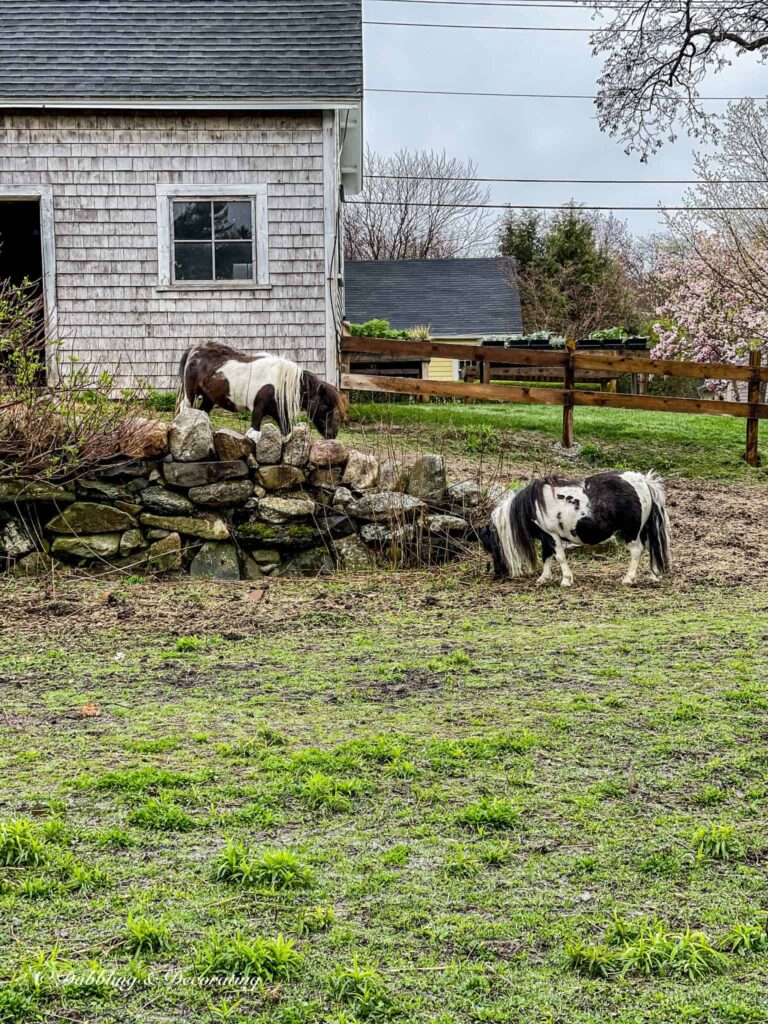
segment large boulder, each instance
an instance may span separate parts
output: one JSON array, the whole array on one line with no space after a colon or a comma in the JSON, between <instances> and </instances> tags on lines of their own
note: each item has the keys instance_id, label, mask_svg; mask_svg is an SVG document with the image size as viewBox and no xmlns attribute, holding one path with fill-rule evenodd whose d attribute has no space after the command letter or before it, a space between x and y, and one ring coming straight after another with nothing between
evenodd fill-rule
<instances>
[{"instance_id":1,"label":"large boulder","mask_svg":"<svg viewBox=\"0 0 768 1024\"><path fill-rule=\"evenodd\" d=\"M332 573L334 569L333 559L325 548L315 548L297 554L285 563L281 565L274 571L273 575L279 577L312 576Z\"/></svg>"},{"instance_id":2,"label":"large boulder","mask_svg":"<svg viewBox=\"0 0 768 1024\"><path fill-rule=\"evenodd\" d=\"M387 459L381 462L379 471L378 486L381 490L406 492L408 479L408 469L401 463L393 459Z\"/></svg>"},{"instance_id":3,"label":"large boulder","mask_svg":"<svg viewBox=\"0 0 768 1024\"><path fill-rule=\"evenodd\" d=\"M309 477L309 482L311 486L330 491L334 491L340 486L343 474L343 466L338 466L318 467L311 470Z\"/></svg>"},{"instance_id":4,"label":"large boulder","mask_svg":"<svg viewBox=\"0 0 768 1024\"><path fill-rule=\"evenodd\" d=\"M56 504L66 504L76 500L75 493L55 484L12 478L0 481L0 504L7 504L14 505L24 502L50 502Z\"/></svg>"},{"instance_id":5,"label":"large boulder","mask_svg":"<svg viewBox=\"0 0 768 1024\"><path fill-rule=\"evenodd\" d=\"M345 511L348 515L367 520L382 520L406 517L411 518L424 511L426 507L424 502L412 496L396 492L374 492L366 495L347 503Z\"/></svg>"},{"instance_id":6,"label":"large boulder","mask_svg":"<svg viewBox=\"0 0 768 1024\"><path fill-rule=\"evenodd\" d=\"M258 481L267 491L290 490L299 487L305 480L305 474L296 467L285 465L265 465L260 468L258 475Z\"/></svg>"},{"instance_id":7,"label":"large boulder","mask_svg":"<svg viewBox=\"0 0 768 1024\"><path fill-rule=\"evenodd\" d=\"M248 476L248 468L245 462L240 460L225 462L209 462L203 461L191 463L168 462L163 465L163 473L166 481L170 486L186 488L198 487L220 482L231 479L238 479Z\"/></svg>"},{"instance_id":8,"label":"large boulder","mask_svg":"<svg viewBox=\"0 0 768 1024\"><path fill-rule=\"evenodd\" d=\"M461 535L466 534L469 529L469 524L463 518L455 516L443 514L435 514L426 516L425 523L426 530L429 534L438 535Z\"/></svg>"},{"instance_id":9,"label":"large boulder","mask_svg":"<svg viewBox=\"0 0 768 1024\"><path fill-rule=\"evenodd\" d=\"M119 552L121 533L106 533L77 536L57 536L52 543L51 552L53 556L93 560L108 559L116 556Z\"/></svg>"},{"instance_id":10,"label":"large boulder","mask_svg":"<svg viewBox=\"0 0 768 1024\"><path fill-rule=\"evenodd\" d=\"M5 518L0 514L0 554L8 559L15 560L31 553L35 548L35 544L21 520L11 517Z\"/></svg>"},{"instance_id":11,"label":"large boulder","mask_svg":"<svg viewBox=\"0 0 768 1024\"><path fill-rule=\"evenodd\" d=\"M305 467L309 461L311 445L310 431L308 425L300 422L292 431L284 441L283 458L283 463L300 468Z\"/></svg>"},{"instance_id":12,"label":"large boulder","mask_svg":"<svg viewBox=\"0 0 768 1024\"><path fill-rule=\"evenodd\" d=\"M190 566L190 575L194 577L204 577L216 580L227 581L240 580L240 572L237 551L233 545L226 543L215 543L207 542L195 556Z\"/></svg>"},{"instance_id":13,"label":"large boulder","mask_svg":"<svg viewBox=\"0 0 768 1024\"><path fill-rule=\"evenodd\" d=\"M170 425L161 420L141 418L134 418L125 421L119 426L118 433L119 443L121 452L128 457L146 459L159 457L167 454L169 443Z\"/></svg>"},{"instance_id":14,"label":"large boulder","mask_svg":"<svg viewBox=\"0 0 768 1024\"><path fill-rule=\"evenodd\" d=\"M208 415L201 410L188 408L182 410L174 419L170 428L170 452L174 459L181 462L191 462L204 460L215 453L212 427Z\"/></svg>"},{"instance_id":15,"label":"large boulder","mask_svg":"<svg viewBox=\"0 0 768 1024\"><path fill-rule=\"evenodd\" d=\"M178 533L170 533L165 537L154 542L148 549L146 557L148 568L159 573L180 571L182 567L182 560L181 539Z\"/></svg>"},{"instance_id":16,"label":"large boulder","mask_svg":"<svg viewBox=\"0 0 768 1024\"><path fill-rule=\"evenodd\" d=\"M280 463L282 458L283 440L280 431L274 424L268 423L261 427L260 435L255 447L255 458L260 465L275 465Z\"/></svg>"},{"instance_id":17,"label":"large boulder","mask_svg":"<svg viewBox=\"0 0 768 1024\"><path fill-rule=\"evenodd\" d=\"M367 571L374 567L374 560L371 552L359 537L354 534L334 542L334 548L339 569L350 572L359 571Z\"/></svg>"},{"instance_id":18,"label":"large boulder","mask_svg":"<svg viewBox=\"0 0 768 1024\"><path fill-rule=\"evenodd\" d=\"M125 532L120 539L119 552L121 556L126 556L130 555L146 546L141 531L137 529L133 529Z\"/></svg>"},{"instance_id":19,"label":"large boulder","mask_svg":"<svg viewBox=\"0 0 768 1024\"><path fill-rule=\"evenodd\" d=\"M309 457L311 462L317 467L324 468L342 466L348 459L348 449L344 443L335 439L317 440L311 447Z\"/></svg>"},{"instance_id":20,"label":"large boulder","mask_svg":"<svg viewBox=\"0 0 768 1024\"><path fill-rule=\"evenodd\" d=\"M260 522L249 522L235 527L235 538L240 545L246 548L275 548L291 550L297 550L311 547L318 544L321 539L320 533L309 524L301 522L273 525Z\"/></svg>"},{"instance_id":21,"label":"large boulder","mask_svg":"<svg viewBox=\"0 0 768 1024\"><path fill-rule=\"evenodd\" d=\"M419 457L411 467L408 480L407 493L415 497L428 502L438 502L443 498L447 485L445 463L442 456L435 454L426 454Z\"/></svg>"},{"instance_id":22,"label":"large boulder","mask_svg":"<svg viewBox=\"0 0 768 1024\"><path fill-rule=\"evenodd\" d=\"M171 491L163 487L154 485L147 488L140 492L139 499L143 505L148 511L164 515L185 515L194 513L194 504L186 497L176 492Z\"/></svg>"},{"instance_id":23,"label":"large boulder","mask_svg":"<svg viewBox=\"0 0 768 1024\"><path fill-rule=\"evenodd\" d=\"M308 518L313 515L317 507L315 502L309 497L283 498L273 496L264 497L259 503L258 510L258 517L265 522L273 524L281 524L294 519Z\"/></svg>"},{"instance_id":24,"label":"large boulder","mask_svg":"<svg viewBox=\"0 0 768 1024\"><path fill-rule=\"evenodd\" d=\"M466 480L449 486L446 490L445 499L449 507L459 510L478 508L481 504L483 499L483 491L479 484L472 480Z\"/></svg>"},{"instance_id":25,"label":"large boulder","mask_svg":"<svg viewBox=\"0 0 768 1024\"><path fill-rule=\"evenodd\" d=\"M253 443L242 433L229 428L222 428L213 431L214 446L219 459L226 461L245 460L253 453Z\"/></svg>"},{"instance_id":26,"label":"large boulder","mask_svg":"<svg viewBox=\"0 0 768 1024\"><path fill-rule=\"evenodd\" d=\"M161 516L149 513L143 513L140 517L140 521L143 526L207 540L226 540L231 535L228 526L221 518L211 515L202 515L194 517L173 516L169 517Z\"/></svg>"},{"instance_id":27,"label":"large boulder","mask_svg":"<svg viewBox=\"0 0 768 1024\"><path fill-rule=\"evenodd\" d=\"M379 476L379 462L374 456L363 453L353 449L349 454L344 474L342 478L342 484L353 491L365 491L375 486Z\"/></svg>"},{"instance_id":28,"label":"large boulder","mask_svg":"<svg viewBox=\"0 0 768 1024\"><path fill-rule=\"evenodd\" d=\"M253 493L253 485L249 479L237 479L191 488L188 492L189 497L196 505L213 508L225 508L241 505L248 501Z\"/></svg>"},{"instance_id":29,"label":"large boulder","mask_svg":"<svg viewBox=\"0 0 768 1024\"><path fill-rule=\"evenodd\" d=\"M136 520L129 514L119 509L103 504L88 502L75 502L47 523L46 529L52 533L68 535L103 534L120 532L137 526Z\"/></svg>"}]
</instances>

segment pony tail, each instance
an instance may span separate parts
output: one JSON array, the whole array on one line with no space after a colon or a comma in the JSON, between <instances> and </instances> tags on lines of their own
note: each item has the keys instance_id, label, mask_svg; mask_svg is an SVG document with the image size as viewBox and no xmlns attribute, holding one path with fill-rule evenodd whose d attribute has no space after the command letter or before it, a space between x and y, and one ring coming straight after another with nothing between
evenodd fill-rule
<instances>
[{"instance_id":1,"label":"pony tail","mask_svg":"<svg viewBox=\"0 0 768 1024\"><path fill-rule=\"evenodd\" d=\"M646 525L647 537L647 546L650 558L652 570L656 575L665 575L669 569L669 523L666 505L666 493L662 482L653 471L644 476L651 496L652 505L650 515Z\"/></svg>"},{"instance_id":2,"label":"pony tail","mask_svg":"<svg viewBox=\"0 0 768 1024\"><path fill-rule=\"evenodd\" d=\"M287 422L291 428L301 412L301 386L302 370L297 364L289 360L281 358L276 358L274 387L279 420Z\"/></svg>"},{"instance_id":3,"label":"pony tail","mask_svg":"<svg viewBox=\"0 0 768 1024\"><path fill-rule=\"evenodd\" d=\"M503 556L508 570L511 577L519 577L534 569L536 562L535 542L537 535L534 530L540 487L540 483L534 482L501 503L492 513L492 521L498 535Z\"/></svg>"}]
</instances>

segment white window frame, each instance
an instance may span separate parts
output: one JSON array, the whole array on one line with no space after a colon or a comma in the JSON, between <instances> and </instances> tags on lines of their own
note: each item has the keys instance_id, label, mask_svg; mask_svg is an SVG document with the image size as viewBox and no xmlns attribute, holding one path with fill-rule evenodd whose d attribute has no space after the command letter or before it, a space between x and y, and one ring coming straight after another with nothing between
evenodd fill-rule
<instances>
[{"instance_id":1,"label":"white window frame","mask_svg":"<svg viewBox=\"0 0 768 1024\"><path fill-rule=\"evenodd\" d=\"M268 188L266 184L235 185L183 184L157 186L158 275L159 289L171 291L192 291L209 290L216 291L261 289L270 287L269 272L268 205ZM173 203L177 201L241 201L250 198L254 211L254 245L256 268L256 277L250 280L212 281L175 281L173 271Z\"/></svg>"}]
</instances>

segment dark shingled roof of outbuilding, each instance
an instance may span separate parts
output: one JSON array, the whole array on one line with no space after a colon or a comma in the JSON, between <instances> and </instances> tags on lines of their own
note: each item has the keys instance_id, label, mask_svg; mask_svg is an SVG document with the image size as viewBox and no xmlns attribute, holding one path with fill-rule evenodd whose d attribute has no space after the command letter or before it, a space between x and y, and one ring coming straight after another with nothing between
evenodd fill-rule
<instances>
[{"instance_id":1,"label":"dark shingled roof of outbuilding","mask_svg":"<svg viewBox=\"0 0 768 1024\"><path fill-rule=\"evenodd\" d=\"M512 283L514 264L509 258L468 258L460 259L374 261L348 261L345 266L345 318L352 323L362 323L374 318L388 319L393 329L407 329L418 324L429 324L434 337L474 337L498 333L519 333L524 330L518 289Z\"/></svg>"},{"instance_id":2,"label":"dark shingled roof of outbuilding","mask_svg":"<svg viewBox=\"0 0 768 1024\"><path fill-rule=\"evenodd\" d=\"M363 87L361 0L22 0L0 0L0 100L100 99L169 100L360 99Z\"/></svg>"}]
</instances>

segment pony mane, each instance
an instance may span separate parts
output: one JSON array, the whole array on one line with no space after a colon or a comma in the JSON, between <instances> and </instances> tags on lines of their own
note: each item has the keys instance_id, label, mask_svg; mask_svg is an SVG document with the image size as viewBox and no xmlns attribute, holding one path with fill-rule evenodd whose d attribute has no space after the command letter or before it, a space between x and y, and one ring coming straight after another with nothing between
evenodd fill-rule
<instances>
[{"instance_id":1,"label":"pony mane","mask_svg":"<svg viewBox=\"0 0 768 1024\"><path fill-rule=\"evenodd\" d=\"M271 357L275 370L275 398L279 416L293 426L301 411L301 381L303 372L296 362L280 357Z\"/></svg>"}]
</instances>

